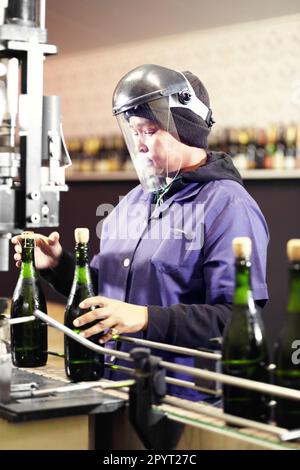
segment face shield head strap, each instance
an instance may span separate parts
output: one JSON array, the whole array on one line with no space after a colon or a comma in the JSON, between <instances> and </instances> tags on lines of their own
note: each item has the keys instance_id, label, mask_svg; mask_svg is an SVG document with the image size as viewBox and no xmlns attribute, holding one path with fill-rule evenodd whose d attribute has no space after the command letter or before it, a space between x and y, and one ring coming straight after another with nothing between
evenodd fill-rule
<instances>
[{"instance_id":1,"label":"face shield head strap","mask_svg":"<svg viewBox=\"0 0 300 470\"><path fill-rule=\"evenodd\" d=\"M213 120L212 115L212 110L205 105L196 95L194 89L184 75L179 71L184 78L187 86L187 88L176 94L170 95L169 100L170 108L180 108L189 109L205 121L209 129L210 129L215 121Z\"/></svg>"}]
</instances>

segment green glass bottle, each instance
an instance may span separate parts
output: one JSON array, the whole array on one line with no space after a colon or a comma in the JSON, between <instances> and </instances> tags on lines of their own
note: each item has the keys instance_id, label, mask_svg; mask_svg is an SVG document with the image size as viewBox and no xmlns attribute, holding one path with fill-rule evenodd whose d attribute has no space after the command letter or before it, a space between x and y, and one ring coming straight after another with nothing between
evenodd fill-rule
<instances>
[{"instance_id":1,"label":"green glass bottle","mask_svg":"<svg viewBox=\"0 0 300 470\"><path fill-rule=\"evenodd\" d=\"M79 308L80 302L87 298L95 295L93 289L91 275L89 267L88 252L89 230L86 228L77 228L75 231L75 238L76 244L75 248L76 262L74 278L65 313L65 325L79 334L82 330L92 327L91 323L81 328L74 329L73 321L81 315L96 307L85 310ZM103 375L104 367L104 356L96 353L73 340L65 335L65 367L66 373L69 379L75 382L84 381L92 381L100 379ZM91 340L97 343L100 335L95 335Z\"/></svg>"},{"instance_id":2,"label":"green glass bottle","mask_svg":"<svg viewBox=\"0 0 300 470\"><path fill-rule=\"evenodd\" d=\"M233 249L235 256L236 280L231 319L225 331L222 352L222 369L223 373L242 378L265 382L269 381L268 367L269 363L268 350L263 327L259 312L256 308L251 287L251 239L247 237L238 237L233 240ZM223 384L223 400L224 412L257 421L268 421L268 398L263 394L243 388Z\"/></svg>"},{"instance_id":3,"label":"green glass bottle","mask_svg":"<svg viewBox=\"0 0 300 470\"><path fill-rule=\"evenodd\" d=\"M289 272L289 292L287 309L287 313L284 326L280 334L279 340L276 349L276 358L275 383L280 386L292 388L300 390L300 239L290 239L287 245L287 252L290 263ZM280 427L286 427L291 429L300 427L300 402L279 397L276 397L277 404L275 410L275 420Z\"/></svg>"},{"instance_id":4,"label":"green glass bottle","mask_svg":"<svg viewBox=\"0 0 300 470\"><path fill-rule=\"evenodd\" d=\"M47 313L47 308L45 298L43 293L35 266L34 257L34 236L33 232L23 232L22 253L22 262L20 274L13 295L11 306L11 317L14 318L32 315L35 309L40 309L42 312ZM47 325L39 319L30 322L17 324L11 326L11 338L12 360L14 365L20 367L38 367L46 364L48 355L47 351L48 347Z\"/></svg>"}]
</instances>

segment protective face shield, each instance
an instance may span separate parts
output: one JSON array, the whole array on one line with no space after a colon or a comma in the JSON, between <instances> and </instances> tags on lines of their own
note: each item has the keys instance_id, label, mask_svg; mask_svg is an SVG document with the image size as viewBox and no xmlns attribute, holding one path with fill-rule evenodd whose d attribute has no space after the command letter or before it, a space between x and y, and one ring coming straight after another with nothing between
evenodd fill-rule
<instances>
[{"instance_id":1,"label":"protective face shield","mask_svg":"<svg viewBox=\"0 0 300 470\"><path fill-rule=\"evenodd\" d=\"M143 189L148 192L152 192L168 187L173 180L178 174L182 166L183 150L182 144L191 145L190 131L194 117L203 122L208 134L211 123L211 111L196 95L192 86L182 73L154 65L144 65L128 73L118 84L113 96L113 113L117 118L118 122Z\"/></svg>"},{"instance_id":2,"label":"protective face shield","mask_svg":"<svg viewBox=\"0 0 300 470\"><path fill-rule=\"evenodd\" d=\"M152 192L166 187L177 174L181 167L182 159L182 150L180 146L180 141L170 109L169 102L171 97L165 97L132 108L117 115L117 119L125 140L127 147L136 170L143 189L148 192Z\"/></svg>"}]
</instances>

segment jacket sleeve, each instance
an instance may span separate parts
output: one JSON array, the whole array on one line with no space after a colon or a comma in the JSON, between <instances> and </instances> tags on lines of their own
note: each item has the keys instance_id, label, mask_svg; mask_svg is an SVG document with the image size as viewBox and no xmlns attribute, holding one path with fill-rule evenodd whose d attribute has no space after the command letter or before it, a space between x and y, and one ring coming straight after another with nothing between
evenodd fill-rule
<instances>
[{"instance_id":1,"label":"jacket sleeve","mask_svg":"<svg viewBox=\"0 0 300 470\"><path fill-rule=\"evenodd\" d=\"M228 303L211 305L205 304L191 304L193 305L179 304L173 305L169 307L153 306L148 306L148 327L144 334L146 340L161 342L184 347L195 348L201 347L211 349L218 347L218 343L211 341L214 338L219 338L223 336L225 327L231 316L232 305ZM263 308L266 302L265 300L260 300L255 302L258 309Z\"/></svg>"},{"instance_id":2,"label":"jacket sleeve","mask_svg":"<svg viewBox=\"0 0 300 470\"><path fill-rule=\"evenodd\" d=\"M213 349L214 346L210 339L222 336L225 325L230 317L231 311L231 305L228 303L214 305L200 304L202 305L194 304L190 305L182 304L178 304L168 307L152 306L148 306L148 327L146 332L145 339L152 341L157 341L184 347L195 348L203 347Z\"/></svg>"},{"instance_id":3,"label":"jacket sleeve","mask_svg":"<svg viewBox=\"0 0 300 470\"><path fill-rule=\"evenodd\" d=\"M73 255L67 251L64 250L60 258L59 263L56 268L52 269L48 269L40 270L39 272L42 278L46 280L56 291L65 297L69 296L74 276L75 266L75 259ZM95 293L97 293L98 277L98 270L90 266L90 270Z\"/></svg>"},{"instance_id":4,"label":"jacket sleeve","mask_svg":"<svg viewBox=\"0 0 300 470\"><path fill-rule=\"evenodd\" d=\"M252 241L251 267L251 281L254 299L259 300L268 299L268 293L266 281L266 265L267 247L269 239L269 235L267 226L263 216L257 205L253 203L251 204L241 198L236 198L228 200L226 205L221 212L212 218L211 222L206 225L205 238L205 242L202 249L203 253L203 275L206 288L204 303L210 305L231 302L234 293L235 275L235 264L234 255L232 249L232 240L236 237L250 237Z\"/></svg>"}]
</instances>

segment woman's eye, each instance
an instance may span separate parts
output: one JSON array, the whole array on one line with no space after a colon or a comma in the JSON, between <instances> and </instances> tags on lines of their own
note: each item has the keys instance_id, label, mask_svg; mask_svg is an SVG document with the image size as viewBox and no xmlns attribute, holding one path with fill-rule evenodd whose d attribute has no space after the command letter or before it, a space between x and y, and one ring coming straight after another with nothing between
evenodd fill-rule
<instances>
[{"instance_id":1,"label":"woman's eye","mask_svg":"<svg viewBox=\"0 0 300 470\"><path fill-rule=\"evenodd\" d=\"M133 131L131 131L133 136L133 137L144 136L151 136L155 134L156 130L157 129L148 129L150 130L136 131L131 130Z\"/></svg>"},{"instance_id":2,"label":"woman's eye","mask_svg":"<svg viewBox=\"0 0 300 470\"><path fill-rule=\"evenodd\" d=\"M149 135L153 135L155 132L155 130L147 130L149 131L145 131L144 134Z\"/></svg>"}]
</instances>

